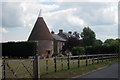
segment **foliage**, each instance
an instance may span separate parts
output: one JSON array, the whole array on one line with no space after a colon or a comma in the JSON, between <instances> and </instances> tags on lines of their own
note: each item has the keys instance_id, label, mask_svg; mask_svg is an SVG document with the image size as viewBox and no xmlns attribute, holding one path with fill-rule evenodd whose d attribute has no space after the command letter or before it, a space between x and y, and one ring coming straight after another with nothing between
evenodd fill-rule
<instances>
[{"instance_id":1,"label":"foliage","mask_svg":"<svg viewBox=\"0 0 120 80\"><path fill-rule=\"evenodd\" d=\"M54 53L52 56L56 56L61 53L55 52Z\"/></svg>"},{"instance_id":2,"label":"foliage","mask_svg":"<svg viewBox=\"0 0 120 80\"><path fill-rule=\"evenodd\" d=\"M18 57L23 56L21 57L31 56L35 55L36 51L36 47L37 47L35 42L29 42L31 41L27 42L29 41L24 42L26 41L22 42L12 42L2 43L2 54L3 56L16 57L14 56Z\"/></svg>"},{"instance_id":3,"label":"foliage","mask_svg":"<svg viewBox=\"0 0 120 80\"><path fill-rule=\"evenodd\" d=\"M86 53L87 54L100 54L100 52L101 46L87 46L85 47Z\"/></svg>"},{"instance_id":4,"label":"foliage","mask_svg":"<svg viewBox=\"0 0 120 80\"><path fill-rule=\"evenodd\" d=\"M60 53L56 52L52 55L52 56L56 57L54 56L60 57L64 57L64 55Z\"/></svg>"},{"instance_id":5,"label":"foliage","mask_svg":"<svg viewBox=\"0 0 120 80\"><path fill-rule=\"evenodd\" d=\"M84 48L82 47L76 46L78 47L73 47L72 50L72 55L83 55L84 53Z\"/></svg>"},{"instance_id":6,"label":"foliage","mask_svg":"<svg viewBox=\"0 0 120 80\"><path fill-rule=\"evenodd\" d=\"M104 41L104 44L109 43L107 44L111 44L111 42L115 39L108 39Z\"/></svg>"},{"instance_id":7,"label":"foliage","mask_svg":"<svg viewBox=\"0 0 120 80\"><path fill-rule=\"evenodd\" d=\"M100 40L95 40L95 45L93 46L102 46L103 42Z\"/></svg>"},{"instance_id":8,"label":"foliage","mask_svg":"<svg viewBox=\"0 0 120 80\"><path fill-rule=\"evenodd\" d=\"M120 45L119 47L119 55L120 53Z\"/></svg>"},{"instance_id":9,"label":"foliage","mask_svg":"<svg viewBox=\"0 0 120 80\"><path fill-rule=\"evenodd\" d=\"M82 40L83 38L83 44L84 42L85 46L93 46L95 43L96 37L95 39L95 34L89 27L85 27L83 30L83 32L81 34Z\"/></svg>"},{"instance_id":10,"label":"foliage","mask_svg":"<svg viewBox=\"0 0 120 80\"><path fill-rule=\"evenodd\" d=\"M83 44L82 40L80 40L75 37L72 37L68 38L69 39L65 42L65 46L64 44L62 51L63 50L64 53L66 50L72 51L72 48L76 46L83 46Z\"/></svg>"},{"instance_id":11,"label":"foliage","mask_svg":"<svg viewBox=\"0 0 120 80\"><path fill-rule=\"evenodd\" d=\"M85 49L87 54L105 54L118 53L119 49L119 46L112 45L106 44L107 45L97 46L86 46L86 48Z\"/></svg>"},{"instance_id":12,"label":"foliage","mask_svg":"<svg viewBox=\"0 0 120 80\"><path fill-rule=\"evenodd\" d=\"M120 46L119 45L119 41L118 40L114 40L112 41L111 41L110 45Z\"/></svg>"},{"instance_id":13,"label":"foliage","mask_svg":"<svg viewBox=\"0 0 120 80\"><path fill-rule=\"evenodd\" d=\"M119 41L120 44L120 38L115 39L118 41Z\"/></svg>"},{"instance_id":14,"label":"foliage","mask_svg":"<svg viewBox=\"0 0 120 80\"><path fill-rule=\"evenodd\" d=\"M110 47L112 48L109 50L113 50L110 52L118 53L119 51L119 46L120 44L118 40L115 40L111 41Z\"/></svg>"},{"instance_id":15,"label":"foliage","mask_svg":"<svg viewBox=\"0 0 120 80\"><path fill-rule=\"evenodd\" d=\"M64 55L62 54L58 54L57 57L64 57Z\"/></svg>"}]
</instances>

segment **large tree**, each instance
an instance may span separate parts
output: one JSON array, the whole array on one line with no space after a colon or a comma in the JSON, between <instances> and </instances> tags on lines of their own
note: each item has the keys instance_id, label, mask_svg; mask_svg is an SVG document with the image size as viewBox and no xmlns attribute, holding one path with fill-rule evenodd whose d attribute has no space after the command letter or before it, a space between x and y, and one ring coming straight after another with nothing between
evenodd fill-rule
<instances>
[{"instance_id":1,"label":"large tree","mask_svg":"<svg viewBox=\"0 0 120 80\"><path fill-rule=\"evenodd\" d=\"M120 38L115 39L119 41L120 44Z\"/></svg>"},{"instance_id":2,"label":"large tree","mask_svg":"<svg viewBox=\"0 0 120 80\"><path fill-rule=\"evenodd\" d=\"M89 27L85 27L83 30L83 33L82 31L81 36L83 40L84 45L87 46L93 46L95 44L95 40L96 40L94 31L92 31Z\"/></svg>"},{"instance_id":3,"label":"large tree","mask_svg":"<svg viewBox=\"0 0 120 80\"><path fill-rule=\"evenodd\" d=\"M104 42L104 44L111 44L112 41L114 41L114 39L106 39Z\"/></svg>"},{"instance_id":4,"label":"large tree","mask_svg":"<svg viewBox=\"0 0 120 80\"><path fill-rule=\"evenodd\" d=\"M103 42L101 40L97 39L96 41L95 39L95 46L102 46Z\"/></svg>"}]
</instances>

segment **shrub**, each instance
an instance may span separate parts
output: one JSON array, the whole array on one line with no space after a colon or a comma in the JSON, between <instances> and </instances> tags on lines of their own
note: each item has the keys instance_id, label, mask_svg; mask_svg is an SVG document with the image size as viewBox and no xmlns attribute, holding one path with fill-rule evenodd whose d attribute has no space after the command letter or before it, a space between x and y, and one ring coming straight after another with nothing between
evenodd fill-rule
<instances>
[{"instance_id":1,"label":"shrub","mask_svg":"<svg viewBox=\"0 0 120 80\"><path fill-rule=\"evenodd\" d=\"M57 57L64 57L64 55L62 54L58 54Z\"/></svg>"},{"instance_id":2,"label":"shrub","mask_svg":"<svg viewBox=\"0 0 120 80\"><path fill-rule=\"evenodd\" d=\"M31 42L25 41L27 42L12 42L2 43L2 55L5 56L14 57L14 56L18 57L22 56L20 57L34 56L36 53L36 48L37 46L35 42Z\"/></svg>"},{"instance_id":3,"label":"shrub","mask_svg":"<svg viewBox=\"0 0 120 80\"><path fill-rule=\"evenodd\" d=\"M96 46L86 46L85 50L87 54L105 54L118 53L119 49L118 50L119 47L115 45L110 45L106 44L108 45Z\"/></svg>"},{"instance_id":4,"label":"shrub","mask_svg":"<svg viewBox=\"0 0 120 80\"><path fill-rule=\"evenodd\" d=\"M56 52L53 52L55 53L51 56L56 56L60 53Z\"/></svg>"},{"instance_id":5,"label":"shrub","mask_svg":"<svg viewBox=\"0 0 120 80\"><path fill-rule=\"evenodd\" d=\"M81 47L76 46L78 47L73 47L72 50L72 55L80 55L84 54L84 49L85 48Z\"/></svg>"},{"instance_id":6,"label":"shrub","mask_svg":"<svg viewBox=\"0 0 120 80\"><path fill-rule=\"evenodd\" d=\"M119 47L119 55L120 53L120 45Z\"/></svg>"}]
</instances>

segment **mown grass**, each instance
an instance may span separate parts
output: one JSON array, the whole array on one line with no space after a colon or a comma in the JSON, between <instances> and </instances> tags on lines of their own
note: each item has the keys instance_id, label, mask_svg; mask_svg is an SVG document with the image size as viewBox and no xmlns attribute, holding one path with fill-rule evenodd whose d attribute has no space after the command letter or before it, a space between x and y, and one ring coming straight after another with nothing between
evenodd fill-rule
<instances>
[{"instance_id":1,"label":"mown grass","mask_svg":"<svg viewBox=\"0 0 120 80\"><path fill-rule=\"evenodd\" d=\"M93 66L95 67L88 67L90 66L92 66L92 65L88 65L88 66L87 68L85 65L85 61L80 61L80 66L81 64L80 68L77 68L78 64L78 62L71 62L70 65L70 70L67 70L68 66L67 67L67 63L63 64L63 69L62 71L62 66L61 64L57 64L57 72L55 74L54 69L54 60L48 60L48 66L49 64L53 64L53 65L48 67L48 73L47 75L46 66L46 61L40 61L40 70L41 78L61 78L59 77L63 78L68 77L72 77L71 75L75 76L75 75L79 74L83 74L83 72L84 72L98 68L97 64L98 65L100 66L98 67L101 67L105 65L105 64L108 65L108 64L107 62L103 62L98 64L97 63L93 65ZM9 65L13 70L14 72L17 70L16 75L17 75L17 78L24 78L22 77L27 78L32 78L32 76L31 76L30 75L26 70L22 64L23 63L16 63L14 64L9 64ZM30 64L31 63L31 65L29 69L29 70L31 74L31 75L33 75L33 62L27 62L23 62L26 67L28 67ZM15 74L14 76L11 70L9 70L8 71L9 67L7 67L7 78L16 78ZM7 62L13 62L18 61L25 60L27 59L7 59ZM92 61L91 60L87 63L92 64ZM61 62L61 60L57 60L57 63L60 62ZM63 60L63 62L67 62L67 60ZM17 69L18 65L19 67L18 71ZM73 60L70 60L70 61L74 61ZM78 60L74 60L75 61L76 61Z\"/></svg>"},{"instance_id":2,"label":"mown grass","mask_svg":"<svg viewBox=\"0 0 120 80\"><path fill-rule=\"evenodd\" d=\"M78 67L74 67L69 70L65 69L66 70L61 70L55 73L53 72L46 74L41 75L41 78L54 78L52 79L57 78L63 78L64 79L73 77L83 75L84 74L92 71L103 67L109 66L118 62L119 61L120 63L120 58L119 60L115 60L103 62L92 64L90 64L87 66L84 65L79 67L78 69Z\"/></svg>"},{"instance_id":3,"label":"mown grass","mask_svg":"<svg viewBox=\"0 0 120 80\"><path fill-rule=\"evenodd\" d=\"M17 78L15 77L20 78L24 78L22 77L28 78L32 78L31 74L32 75L33 75L33 62L27 61L29 62L22 62L24 63L22 64L23 63L19 62L13 64L9 64L10 67L13 71L13 72L11 70L10 70L8 66L6 67L7 69L6 74L7 72L7 78ZM40 61L40 74L43 75L41 74L46 74L47 73L46 68L46 61ZM54 70L54 60L48 60L48 65L52 64L52 66L49 66L48 69L48 74L50 72L54 72L55 68ZM6 62L13 62L27 60L29 59L6 59ZM78 65L78 63L76 62L71 62L70 64L70 68L75 67L79 66ZM58 71L62 70L62 65L61 64L57 64L57 71ZM63 64L63 70L66 69L68 68L67 63ZM29 67L28 71L29 70L30 71L31 75L28 73L23 65L23 64L27 67L28 68ZM82 65L85 65L85 61L80 61L81 66ZM17 71L15 76L14 74L13 76L13 73L14 72L16 71L17 70ZM62 61L60 60L55 61L58 63ZM68 62L67 61L67 60L63 60L63 62ZM74 61L73 60L70 60L70 61ZM31 65L29 68L30 63ZM18 71L17 68L18 68L19 68ZM75 61L76 61L78 60L74 60Z\"/></svg>"}]
</instances>

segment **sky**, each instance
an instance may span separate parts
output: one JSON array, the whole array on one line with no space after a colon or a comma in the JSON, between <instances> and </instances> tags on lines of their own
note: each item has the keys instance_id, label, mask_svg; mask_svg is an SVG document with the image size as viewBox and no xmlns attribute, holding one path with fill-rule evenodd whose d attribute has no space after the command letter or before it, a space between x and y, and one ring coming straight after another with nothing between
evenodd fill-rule
<instances>
[{"instance_id":1,"label":"sky","mask_svg":"<svg viewBox=\"0 0 120 80\"><path fill-rule=\"evenodd\" d=\"M51 33L51 31L53 31L57 34L59 31L59 29L63 29L64 32L69 32L69 31L81 33L84 27L88 27L88 26L95 32L96 36L96 38L101 40L104 41L107 39L113 38L114 39L118 38L118 11L118 1L120 0L83 0L85 1L80 0L68 1L69 0L63 1L65 0L39 0L26 0L22 1L18 0L6 0L0 2L0 42L15 41L26 41L28 38L31 32L38 17L40 9L42 9L42 13L41 14L45 21Z\"/></svg>"}]
</instances>

